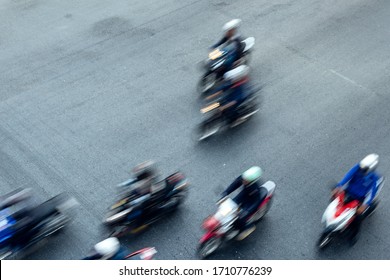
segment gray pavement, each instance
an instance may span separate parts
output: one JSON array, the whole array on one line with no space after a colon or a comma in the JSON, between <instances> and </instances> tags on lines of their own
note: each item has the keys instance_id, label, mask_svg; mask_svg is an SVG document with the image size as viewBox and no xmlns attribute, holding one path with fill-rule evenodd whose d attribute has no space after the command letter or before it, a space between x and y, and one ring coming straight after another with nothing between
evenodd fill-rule
<instances>
[{"instance_id":1,"label":"gray pavement","mask_svg":"<svg viewBox=\"0 0 390 280\"><path fill-rule=\"evenodd\" d=\"M200 226L204 218L216 210L215 202L224 187L249 166L257 164L264 168L266 178L277 182L275 202L270 212L252 235L244 241L227 247L216 253L214 259L390 259L390 221L387 207L390 202L390 193L385 185L379 210L365 222L360 241L352 249L343 243L335 244L323 253L318 253L314 246L321 231L320 219L329 199L328 182L341 178L348 169L367 153L375 152L381 155L381 171L386 177L390 169L389 138L390 130L389 98L390 72L389 0L318 1L214 0L115 1L1 0L0 9L0 192L5 193L17 187L31 187L42 201L64 190L72 194L82 203L77 215L70 226L32 255L29 259L80 259L102 238L101 221L106 209L114 199L116 184L126 179L130 168L141 161L151 158L158 161L164 174L180 169L187 175L192 185L189 198L178 212L159 222L139 236L123 239L124 244L132 250L154 245L158 251L157 259L194 259L197 243L202 234ZM221 26L230 19L237 17L243 20L242 35L256 37L256 49L251 62L253 79L262 85L262 109L250 122L201 144L193 141L193 129L201 118L195 89L199 75L195 64L206 56L208 47L221 37Z\"/></svg>"}]
</instances>

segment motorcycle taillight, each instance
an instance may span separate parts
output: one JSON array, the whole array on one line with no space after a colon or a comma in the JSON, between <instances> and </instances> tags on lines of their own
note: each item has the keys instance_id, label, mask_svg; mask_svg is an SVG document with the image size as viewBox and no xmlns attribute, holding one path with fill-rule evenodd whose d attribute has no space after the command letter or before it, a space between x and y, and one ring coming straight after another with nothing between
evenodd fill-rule
<instances>
[{"instance_id":1,"label":"motorcycle taillight","mask_svg":"<svg viewBox=\"0 0 390 280\"><path fill-rule=\"evenodd\" d=\"M207 231L212 231L219 227L220 226L220 222L213 216L207 218L203 223L202 227Z\"/></svg>"}]
</instances>

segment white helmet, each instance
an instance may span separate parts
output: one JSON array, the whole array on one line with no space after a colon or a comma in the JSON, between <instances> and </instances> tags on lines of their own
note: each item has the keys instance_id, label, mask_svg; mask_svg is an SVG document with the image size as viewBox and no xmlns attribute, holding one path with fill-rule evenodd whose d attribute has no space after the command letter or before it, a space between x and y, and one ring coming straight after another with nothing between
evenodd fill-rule
<instances>
[{"instance_id":1,"label":"white helmet","mask_svg":"<svg viewBox=\"0 0 390 280\"><path fill-rule=\"evenodd\" d=\"M94 246L95 251L99 254L106 259L110 258L118 252L120 248L120 244L118 239L114 237L110 237L98 243Z\"/></svg>"},{"instance_id":2,"label":"white helmet","mask_svg":"<svg viewBox=\"0 0 390 280\"><path fill-rule=\"evenodd\" d=\"M242 177L244 180L249 182L252 183L256 182L257 180L261 178L262 174L262 170L261 168L257 166L253 166L242 174Z\"/></svg>"},{"instance_id":3,"label":"white helmet","mask_svg":"<svg viewBox=\"0 0 390 280\"><path fill-rule=\"evenodd\" d=\"M225 80L230 80L233 82L237 81L244 78L245 77L249 74L249 67L245 65L241 65L225 73L224 76L223 76Z\"/></svg>"},{"instance_id":4,"label":"white helmet","mask_svg":"<svg viewBox=\"0 0 390 280\"><path fill-rule=\"evenodd\" d=\"M373 171L377 166L379 162L379 156L376 154L370 154L368 155L360 161L359 165L360 169L367 173Z\"/></svg>"},{"instance_id":5,"label":"white helmet","mask_svg":"<svg viewBox=\"0 0 390 280\"><path fill-rule=\"evenodd\" d=\"M223 31L226 32L230 30L238 28L241 24L241 20L239 19L234 19L226 23L223 27Z\"/></svg>"}]
</instances>

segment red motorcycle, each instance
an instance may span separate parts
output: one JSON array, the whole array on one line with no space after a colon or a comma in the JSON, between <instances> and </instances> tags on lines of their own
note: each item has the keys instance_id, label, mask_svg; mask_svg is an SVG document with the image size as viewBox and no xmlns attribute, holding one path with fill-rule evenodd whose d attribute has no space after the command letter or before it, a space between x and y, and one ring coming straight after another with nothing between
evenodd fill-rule
<instances>
[{"instance_id":1,"label":"red motorcycle","mask_svg":"<svg viewBox=\"0 0 390 280\"><path fill-rule=\"evenodd\" d=\"M217 212L213 215L208 217L203 223L202 227L206 232L200 240L198 250L198 255L202 260L215 252L224 242L236 239L240 240L242 230L236 227L236 223L240 212L240 208L234 200L230 198L224 198L219 204ZM269 211L276 186L274 182L269 181L260 186L260 192L261 202L257 210L247 219L247 225L251 226L257 224L265 214Z\"/></svg>"}]
</instances>

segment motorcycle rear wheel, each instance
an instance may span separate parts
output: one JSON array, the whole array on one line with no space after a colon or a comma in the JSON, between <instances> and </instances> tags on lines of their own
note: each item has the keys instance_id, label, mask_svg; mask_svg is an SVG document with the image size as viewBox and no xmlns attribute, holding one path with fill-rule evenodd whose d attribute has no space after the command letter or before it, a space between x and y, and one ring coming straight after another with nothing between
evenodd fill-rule
<instances>
[{"instance_id":1,"label":"motorcycle rear wheel","mask_svg":"<svg viewBox=\"0 0 390 280\"><path fill-rule=\"evenodd\" d=\"M216 84L217 80L216 73L212 72L207 75L202 76L202 77L198 83L197 88L199 93L203 95L210 91Z\"/></svg>"},{"instance_id":2,"label":"motorcycle rear wheel","mask_svg":"<svg viewBox=\"0 0 390 280\"><path fill-rule=\"evenodd\" d=\"M319 239L317 243L317 247L318 245L319 249L323 249L327 247L332 240L333 238L332 233L326 232L324 232Z\"/></svg>"},{"instance_id":3,"label":"motorcycle rear wheel","mask_svg":"<svg viewBox=\"0 0 390 280\"><path fill-rule=\"evenodd\" d=\"M182 204L185 199L187 195L187 191L185 190L184 190L179 193L173 196L172 195L171 201L173 201L172 204L173 204L172 208L175 209L181 205L179 204Z\"/></svg>"},{"instance_id":4,"label":"motorcycle rear wheel","mask_svg":"<svg viewBox=\"0 0 390 280\"><path fill-rule=\"evenodd\" d=\"M198 141L203 141L217 133L220 130L221 126L219 123L220 122L216 120L214 121L208 122L200 124L198 128L197 129L197 137Z\"/></svg>"}]
</instances>

